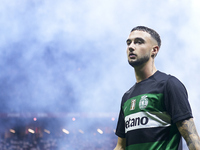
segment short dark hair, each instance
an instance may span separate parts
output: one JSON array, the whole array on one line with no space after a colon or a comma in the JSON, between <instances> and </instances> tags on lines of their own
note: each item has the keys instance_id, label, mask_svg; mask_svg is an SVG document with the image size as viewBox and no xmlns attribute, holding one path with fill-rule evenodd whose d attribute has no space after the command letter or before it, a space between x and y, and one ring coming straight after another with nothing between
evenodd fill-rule
<instances>
[{"instance_id":1,"label":"short dark hair","mask_svg":"<svg viewBox=\"0 0 200 150\"><path fill-rule=\"evenodd\" d=\"M132 32L136 30L141 31L143 31L148 33L157 41L159 48L161 46L161 42L160 35L154 30L150 28L143 26L138 26L134 27L131 31Z\"/></svg>"}]
</instances>

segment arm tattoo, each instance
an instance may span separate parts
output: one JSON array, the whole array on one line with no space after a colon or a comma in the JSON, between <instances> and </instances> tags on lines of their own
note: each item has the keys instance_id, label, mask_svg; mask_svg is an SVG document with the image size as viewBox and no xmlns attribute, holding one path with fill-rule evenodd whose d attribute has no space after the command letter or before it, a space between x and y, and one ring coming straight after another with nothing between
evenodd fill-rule
<instances>
[{"instance_id":1,"label":"arm tattoo","mask_svg":"<svg viewBox=\"0 0 200 150\"><path fill-rule=\"evenodd\" d=\"M185 140L187 144L189 149L192 150L199 150L200 148L200 139L197 132L194 122L192 118L190 118L190 119L182 121L177 122L176 124L178 128L179 131Z\"/></svg>"}]
</instances>

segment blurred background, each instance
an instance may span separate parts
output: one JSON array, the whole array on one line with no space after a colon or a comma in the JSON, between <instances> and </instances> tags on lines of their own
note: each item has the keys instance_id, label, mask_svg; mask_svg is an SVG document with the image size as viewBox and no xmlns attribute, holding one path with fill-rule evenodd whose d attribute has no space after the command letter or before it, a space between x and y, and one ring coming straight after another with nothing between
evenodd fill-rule
<instances>
[{"instance_id":1,"label":"blurred background","mask_svg":"<svg viewBox=\"0 0 200 150\"><path fill-rule=\"evenodd\" d=\"M127 64L126 49L126 40L132 28L139 25L147 26L154 29L160 34L162 41L162 45L158 55L155 60L157 69L177 77L182 81L188 90L189 98L198 132L200 133L200 115L198 108L200 104L199 98L200 72L198 71L200 64L200 46L199 42L200 34L200 2L197 0L183 0L179 1L173 0L158 1L134 0L74 0L28 0L0 0L0 115L0 149L3 150L67 150L65 149L74 150L109 150L114 148L117 141L117 137L115 131L122 96L135 82L134 70ZM187 149L184 142L184 149Z\"/></svg>"}]
</instances>

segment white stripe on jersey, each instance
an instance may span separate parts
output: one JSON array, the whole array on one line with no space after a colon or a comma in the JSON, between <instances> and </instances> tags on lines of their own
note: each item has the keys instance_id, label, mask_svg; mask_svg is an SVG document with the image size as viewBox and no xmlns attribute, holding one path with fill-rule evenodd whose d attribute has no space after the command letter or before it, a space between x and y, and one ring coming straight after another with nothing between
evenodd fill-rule
<instances>
[{"instance_id":1,"label":"white stripe on jersey","mask_svg":"<svg viewBox=\"0 0 200 150\"><path fill-rule=\"evenodd\" d=\"M139 129L145 128L162 127L166 127L171 125L171 117L165 112L139 112L137 113L131 114L125 117L125 133L127 133L129 131Z\"/></svg>"}]
</instances>

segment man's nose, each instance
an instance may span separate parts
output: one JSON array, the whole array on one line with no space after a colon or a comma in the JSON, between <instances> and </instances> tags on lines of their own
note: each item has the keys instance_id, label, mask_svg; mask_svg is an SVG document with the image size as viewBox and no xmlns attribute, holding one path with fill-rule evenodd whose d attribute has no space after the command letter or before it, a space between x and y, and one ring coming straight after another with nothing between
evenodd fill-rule
<instances>
[{"instance_id":1,"label":"man's nose","mask_svg":"<svg viewBox=\"0 0 200 150\"><path fill-rule=\"evenodd\" d=\"M134 45L132 42L128 47L128 50L131 52L135 50Z\"/></svg>"},{"instance_id":2,"label":"man's nose","mask_svg":"<svg viewBox=\"0 0 200 150\"><path fill-rule=\"evenodd\" d=\"M135 50L135 46L133 42L131 42L128 46L128 50L131 52Z\"/></svg>"},{"instance_id":3,"label":"man's nose","mask_svg":"<svg viewBox=\"0 0 200 150\"><path fill-rule=\"evenodd\" d=\"M130 52L133 52L134 50L134 48L130 47L128 48Z\"/></svg>"}]
</instances>

